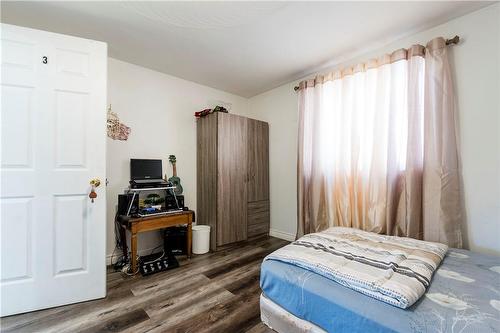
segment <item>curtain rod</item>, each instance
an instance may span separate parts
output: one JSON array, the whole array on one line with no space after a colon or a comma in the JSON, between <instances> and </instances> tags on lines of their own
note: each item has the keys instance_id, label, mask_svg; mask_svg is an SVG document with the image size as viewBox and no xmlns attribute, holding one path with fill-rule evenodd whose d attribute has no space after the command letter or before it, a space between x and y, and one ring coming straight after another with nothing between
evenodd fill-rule
<instances>
[{"instance_id":1,"label":"curtain rod","mask_svg":"<svg viewBox=\"0 0 500 333\"><path fill-rule=\"evenodd\" d=\"M446 39L446 45L455 45L459 43L460 39L461 38L457 35L450 39ZM295 86L294 89L294 91L298 91L299 90L299 86Z\"/></svg>"}]
</instances>

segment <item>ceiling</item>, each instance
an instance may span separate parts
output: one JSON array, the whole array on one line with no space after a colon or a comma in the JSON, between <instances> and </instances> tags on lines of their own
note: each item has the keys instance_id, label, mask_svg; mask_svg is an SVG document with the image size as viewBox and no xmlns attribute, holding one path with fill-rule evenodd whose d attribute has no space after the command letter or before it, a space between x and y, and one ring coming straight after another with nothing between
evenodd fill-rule
<instances>
[{"instance_id":1,"label":"ceiling","mask_svg":"<svg viewBox=\"0 0 500 333\"><path fill-rule=\"evenodd\" d=\"M332 64L364 49L383 45L415 32L424 30L485 6L488 2L268 2L86 2L73 1L52 2L1 2L1 18L3 22L104 41L108 43L109 56L245 97L250 97L307 75L328 63Z\"/></svg>"}]
</instances>

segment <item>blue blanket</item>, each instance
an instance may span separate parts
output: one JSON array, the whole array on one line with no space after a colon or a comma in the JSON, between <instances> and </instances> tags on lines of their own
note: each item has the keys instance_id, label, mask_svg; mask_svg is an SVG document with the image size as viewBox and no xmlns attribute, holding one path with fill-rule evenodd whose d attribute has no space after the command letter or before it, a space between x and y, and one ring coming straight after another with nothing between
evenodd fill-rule
<instances>
[{"instance_id":1,"label":"blue blanket","mask_svg":"<svg viewBox=\"0 0 500 333\"><path fill-rule=\"evenodd\" d=\"M427 293L416 303L408 309L400 309L350 289L320 275L296 266L273 260L267 260L262 264L261 275L261 287L265 295L274 302L299 318L312 322L329 332L500 332L500 257L484 255L464 250L450 249L442 264L436 272Z\"/></svg>"}]
</instances>

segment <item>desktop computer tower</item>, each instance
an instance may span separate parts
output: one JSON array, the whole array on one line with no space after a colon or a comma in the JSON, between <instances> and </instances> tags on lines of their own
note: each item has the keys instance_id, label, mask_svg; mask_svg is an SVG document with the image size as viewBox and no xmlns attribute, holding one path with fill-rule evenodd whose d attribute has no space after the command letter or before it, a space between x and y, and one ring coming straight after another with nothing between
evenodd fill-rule
<instances>
[{"instance_id":1,"label":"desktop computer tower","mask_svg":"<svg viewBox=\"0 0 500 333\"><path fill-rule=\"evenodd\" d=\"M164 234L164 247L165 253L171 253L174 255L183 255L187 254L187 226L181 226L179 227L172 227L165 229Z\"/></svg>"}]
</instances>

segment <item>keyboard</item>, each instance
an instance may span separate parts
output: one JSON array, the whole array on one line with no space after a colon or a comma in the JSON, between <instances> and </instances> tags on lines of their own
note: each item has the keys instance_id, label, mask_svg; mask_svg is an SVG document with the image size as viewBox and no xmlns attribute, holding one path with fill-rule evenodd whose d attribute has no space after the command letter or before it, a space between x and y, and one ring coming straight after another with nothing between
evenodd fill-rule
<instances>
[{"instance_id":1,"label":"keyboard","mask_svg":"<svg viewBox=\"0 0 500 333\"><path fill-rule=\"evenodd\" d=\"M142 179L140 180L134 180L134 182L139 184L144 183L167 183L162 179Z\"/></svg>"},{"instance_id":2,"label":"keyboard","mask_svg":"<svg viewBox=\"0 0 500 333\"><path fill-rule=\"evenodd\" d=\"M179 210L163 210L147 211L141 210L138 215L141 217L153 216L160 215L166 215L172 213L180 212L184 211L181 209L177 209Z\"/></svg>"}]
</instances>

